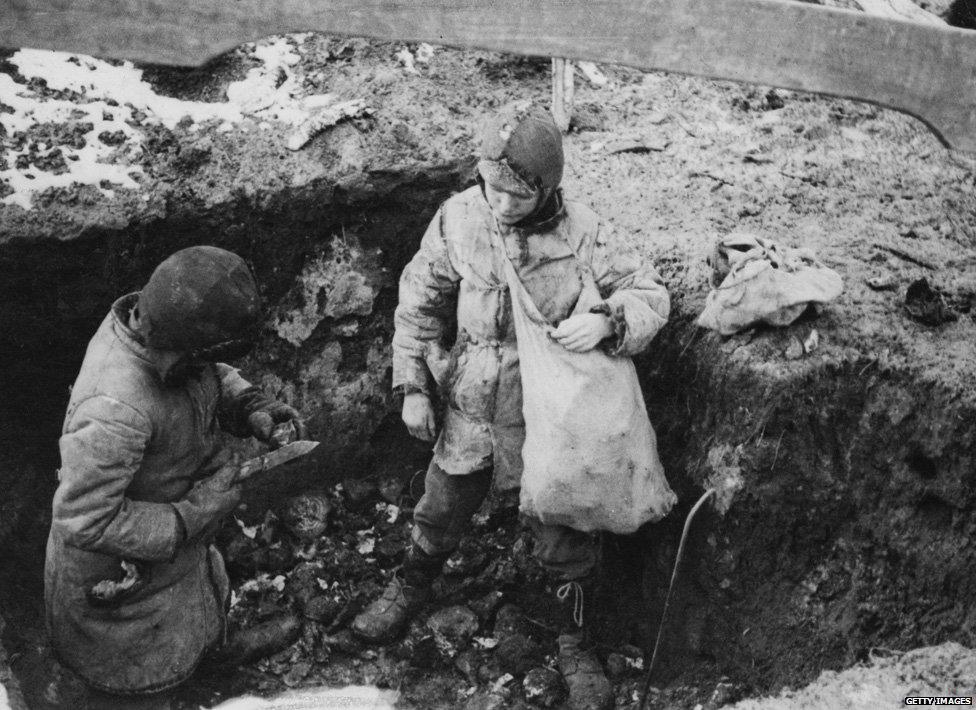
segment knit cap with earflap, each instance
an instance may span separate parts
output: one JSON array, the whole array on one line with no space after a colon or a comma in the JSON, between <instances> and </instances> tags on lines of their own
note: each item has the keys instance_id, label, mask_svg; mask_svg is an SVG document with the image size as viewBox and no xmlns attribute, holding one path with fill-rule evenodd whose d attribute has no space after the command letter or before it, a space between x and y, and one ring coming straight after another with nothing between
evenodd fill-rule
<instances>
[{"instance_id":1,"label":"knit cap with earflap","mask_svg":"<svg viewBox=\"0 0 976 710\"><path fill-rule=\"evenodd\" d=\"M252 338L260 323L261 309L257 285L251 271L242 258L231 252L213 246L195 246L174 253L157 267L139 296L138 307L143 336L152 348L188 351L211 347L229 341Z\"/></svg>"},{"instance_id":2,"label":"knit cap with earflap","mask_svg":"<svg viewBox=\"0 0 976 710\"><path fill-rule=\"evenodd\" d=\"M487 120L483 131L479 166L479 171L486 182L514 193L524 193L525 187L540 191L547 197L552 194L561 182L564 163L561 134L548 111L526 102L517 102L505 106Z\"/></svg>"}]
</instances>

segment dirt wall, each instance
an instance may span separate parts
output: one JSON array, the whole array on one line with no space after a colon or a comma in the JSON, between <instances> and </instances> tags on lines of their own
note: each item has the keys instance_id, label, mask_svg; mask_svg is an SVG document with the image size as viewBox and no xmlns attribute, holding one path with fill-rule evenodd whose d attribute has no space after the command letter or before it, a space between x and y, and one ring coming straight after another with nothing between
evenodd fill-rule
<instances>
[{"instance_id":1,"label":"dirt wall","mask_svg":"<svg viewBox=\"0 0 976 710\"><path fill-rule=\"evenodd\" d=\"M971 646L976 642L976 610L963 591L974 583L974 554L970 544L976 470L976 410L971 393L948 388L874 358L858 357L811 363L777 362L761 351L773 341L786 348L787 334L772 332L724 341L709 335L685 350L693 332L688 321L677 320L662 344L665 349L643 367L648 404L687 506L718 472L733 468L746 482L725 517L707 512L694 531L673 642L684 658L715 664L724 674L773 688L863 659L872 647L907 648L953 640ZM646 556L648 597L658 594L662 575L655 555Z\"/></svg>"}]
</instances>

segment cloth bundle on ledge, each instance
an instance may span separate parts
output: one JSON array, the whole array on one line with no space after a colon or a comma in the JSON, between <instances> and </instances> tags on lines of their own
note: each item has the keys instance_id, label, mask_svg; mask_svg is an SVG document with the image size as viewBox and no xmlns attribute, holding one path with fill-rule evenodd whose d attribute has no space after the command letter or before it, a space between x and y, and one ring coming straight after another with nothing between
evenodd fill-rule
<instances>
[{"instance_id":1,"label":"cloth bundle on ledge","mask_svg":"<svg viewBox=\"0 0 976 710\"><path fill-rule=\"evenodd\" d=\"M809 249L781 247L769 240L746 233L735 233L720 239L709 262L712 267L712 290L707 297L705 306L696 323L727 336L759 324L786 326L796 320L811 303L826 303L839 296L843 288L840 274L822 264Z\"/></svg>"}]
</instances>

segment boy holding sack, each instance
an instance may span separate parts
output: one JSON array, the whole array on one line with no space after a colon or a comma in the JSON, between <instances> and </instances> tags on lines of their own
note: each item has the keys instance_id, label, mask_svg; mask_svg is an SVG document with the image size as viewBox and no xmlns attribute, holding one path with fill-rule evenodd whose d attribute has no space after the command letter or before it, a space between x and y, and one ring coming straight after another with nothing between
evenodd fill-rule
<instances>
[{"instance_id":1,"label":"boy holding sack","mask_svg":"<svg viewBox=\"0 0 976 710\"><path fill-rule=\"evenodd\" d=\"M354 620L353 631L370 642L390 639L429 597L432 583L494 483L500 491L521 486L521 510L534 535L534 555L554 579L560 612L559 665L569 687L571 708L604 708L611 700L610 686L594 654L583 646L585 598L591 593L598 546L593 531L631 532L666 515L675 500L662 470L630 356L644 350L667 319L670 299L655 270L614 252L595 213L581 204L563 200L559 187L563 170L561 135L547 111L518 104L505 107L488 122L482 143L478 185L448 199L435 215L418 251L401 276L393 346L394 386L404 394L403 419L413 436L436 443L423 497L415 508L413 538L402 568L383 594ZM458 337L449 355L440 342L456 314ZM442 420L434 415L434 394L443 405Z\"/></svg>"}]
</instances>

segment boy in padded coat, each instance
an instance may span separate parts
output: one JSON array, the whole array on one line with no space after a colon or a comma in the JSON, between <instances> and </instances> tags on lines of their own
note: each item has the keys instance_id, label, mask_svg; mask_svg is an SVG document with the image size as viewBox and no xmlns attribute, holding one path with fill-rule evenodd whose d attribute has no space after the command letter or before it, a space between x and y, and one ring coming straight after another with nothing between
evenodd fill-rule
<instances>
[{"instance_id":1,"label":"boy in padded coat","mask_svg":"<svg viewBox=\"0 0 976 710\"><path fill-rule=\"evenodd\" d=\"M656 271L614 251L606 228L588 207L564 199L559 188L563 170L562 136L546 110L511 104L489 120L482 142L479 184L447 200L435 215L417 253L402 273L393 344L393 383L404 395L402 418L413 436L436 443L423 497L415 508L412 541L402 568L383 594L355 619L352 630L369 641L387 640L398 632L429 596L432 581L461 538L493 484L501 491L519 486L525 427L517 345L502 257L492 246L494 229L533 300L550 323L559 323L553 338L573 353L600 347L612 355L631 356L645 349L669 316L669 297ZM552 576L560 612L559 665L570 690L570 703L573 708L604 708L611 702L611 688L594 654L584 644L583 598L591 593L598 546L593 536L568 527L527 519L534 536L534 556ZM604 301L591 311L569 317L582 290L574 252L588 258ZM449 356L440 341L456 315L457 339ZM434 405L436 393L444 408L438 433Z\"/></svg>"},{"instance_id":2,"label":"boy in padded coat","mask_svg":"<svg viewBox=\"0 0 976 710\"><path fill-rule=\"evenodd\" d=\"M221 555L210 542L210 531L240 500L241 484L234 481L238 466L226 455L221 430L243 437L252 435L270 444L273 425L290 420L304 434L300 414L287 404L270 400L219 359L242 356L254 341L261 315L258 287L250 270L240 256L216 247L198 246L178 251L157 267L143 290L117 299L90 343L72 392L60 442L61 462L46 556L45 587L48 628L58 657L90 687L89 708L166 708L171 704L167 692L188 678L206 651L222 643L229 589ZM93 593L106 581L120 580L122 563L139 572L130 586L118 585L120 593L108 600Z\"/></svg>"}]
</instances>

